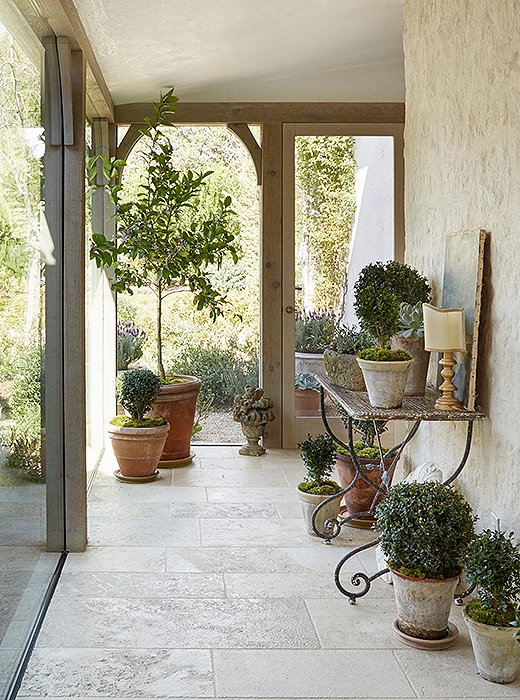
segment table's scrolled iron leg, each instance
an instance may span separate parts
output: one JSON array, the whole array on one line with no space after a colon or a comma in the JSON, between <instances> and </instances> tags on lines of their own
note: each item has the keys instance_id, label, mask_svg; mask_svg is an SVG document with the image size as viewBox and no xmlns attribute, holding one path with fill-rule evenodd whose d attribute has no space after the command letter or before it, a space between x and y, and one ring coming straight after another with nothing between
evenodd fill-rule
<instances>
[{"instance_id":1,"label":"table's scrolled iron leg","mask_svg":"<svg viewBox=\"0 0 520 700\"><path fill-rule=\"evenodd\" d=\"M355 589L363 585L360 590L348 590L341 582L341 571L346 562L355 555L363 551L375 546L380 542L378 538L351 551L340 560L336 567L334 577L335 583L340 592L347 597L352 605L356 604L357 599L362 597L368 593L371 587L372 582L389 571L388 567L371 576L369 576L363 572L358 572L352 575L350 579L351 584Z\"/></svg>"},{"instance_id":2,"label":"table's scrolled iron leg","mask_svg":"<svg viewBox=\"0 0 520 700\"><path fill-rule=\"evenodd\" d=\"M460 474L464 468L468 460L472 442L473 428L473 422L468 420L467 425L467 431L465 449L461 460L458 466L451 476L443 482L445 486L446 485L450 485Z\"/></svg>"}]
</instances>

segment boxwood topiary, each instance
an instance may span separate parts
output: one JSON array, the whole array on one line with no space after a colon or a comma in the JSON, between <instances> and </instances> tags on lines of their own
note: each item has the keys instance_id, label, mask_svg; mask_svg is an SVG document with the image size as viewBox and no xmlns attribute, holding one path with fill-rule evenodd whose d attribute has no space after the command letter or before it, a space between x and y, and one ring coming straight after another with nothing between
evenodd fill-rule
<instances>
[{"instance_id":1,"label":"boxwood topiary","mask_svg":"<svg viewBox=\"0 0 520 700\"><path fill-rule=\"evenodd\" d=\"M162 385L161 380L158 375L146 368L138 368L125 373L118 378L117 391L117 397L119 402L123 407L129 413L131 418L137 421L142 421L145 413L151 410L154 402L158 395Z\"/></svg>"},{"instance_id":2,"label":"boxwood topiary","mask_svg":"<svg viewBox=\"0 0 520 700\"><path fill-rule=\"evenodd\" d=\"M297 486L301 491L318 495L331 495L340 491L341 487L335 482L330 480L334 464L337 445L329 435L318 435L315 439L309 434L306 440L298 444L298 448L302 451L301 455L307 470L305 480Z\"/></svg>"},{"instance_id":3,"label":"boxwood topiary","mask_svg":"<svg viewBox=\"0 0 520 700\"><path fill-rule=\"evenodd\" d=\"M412 359L410 355L403 350L391 350L379 347L373 347L362 350L358 353L358 357L365 360L381 362L382 361L396 362L401 361L406 361Z\"/></svg>"},{"instance_id":4,"label":"boxwood topiary","mask_svg":"<svg viewBox=\"0 0 520 700\"><path fill-rule=\"evenodd\" d=\"M354 287L355 302L354 307L362 328L373 336L381 347L388 347L391 337L397 333L399 326L400 303L415 304L431 301L431 288L426 279L416 269L396 261L370 263L363 268Z\"/></svg>"},{"instance_id":5,"label":"boxwood topiary","mask_svg":"<svg viewBox=\"0 0 520 700\"><path fill-rule=\"evenodd\" d=\"M406 575L418 578L444 579L453 577L460 573L470 543L474 536L474 517L470 506L461 495L448 486L434 482L426 483L401 483L390 488L384 499L376 508L376 527L380 532L380 543L391 568Z\"/></svg>"},{"instance_id":6,"label":"boxwood topiary","mask_svg":"<svg viewBox=\"0 0 520 700\"><path fill-rule=\"evenodd\" d=\"M499 531L485 530L476 537L470 545L465 564L465 571L468 578L476 585L479 599L470 602L466 609L471 618L481 623L502 626L507 626L515 619L517 607L520 603L520 546L513 541L513 533L506 534Z\"/></svg>"}]
</instances>

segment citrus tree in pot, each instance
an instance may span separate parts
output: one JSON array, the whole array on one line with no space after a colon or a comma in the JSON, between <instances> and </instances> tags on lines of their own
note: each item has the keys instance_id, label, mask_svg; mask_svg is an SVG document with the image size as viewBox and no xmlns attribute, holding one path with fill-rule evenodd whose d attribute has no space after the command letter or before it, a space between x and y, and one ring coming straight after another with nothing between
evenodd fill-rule
<instances>
[{"instance_id":1,"label":"citrus tree in pot","mask_svg":"<svg viewBox=\"0 0 520 700\"><path fill-rule=\"evenodd\" d=\"M312 520L315 509L330 496L339 492L341 488L336 482L330 479L333 471L336 445L330 436L320 435L314 438L309 434L307 439L297 445L301 452L301 456L307 470L305 478L298 486L298 495L300 499L306 527L309 534L315 535ZM327 520L338 517L341 499L337 498L321 510L315 521L316 526L319 532L325 533Z\"/></svg>"},{"instance_id":2,"label":"citrus tree in pot","mask_svg":"<svg viewBox=\"0 0 520 700\"><path fill-rule=\"evenodd\" d=\"M151 481L158 476L157 467L169 430L169 423L163 418L145 418L145 414L150 410L161 388L161 381L158 375L145 368L139 368L123 373L117 380L117 401L129 415L118 415L109 423L109 435L119 468L115 473L118 479L124 481Z\"/></svg>"},{"instance_id":3,"label":"citrus tree in pot","mask_svg":"<svg viewBox=\"0 0 520 700\"><path fill-rule=\"evenodd\" d=\"M153 116L143 118L147 125L140 133L148 140L144 150L145 174L136 194L126 193L121 179L125 161L118 159L103 159L107 186L114 208L118 229L117 240L110 240L101 234L93 234L90 256L99 267L111 268L113 291L132 293L135 288L149 288L156 297L156 314L155 339L158 372L163 384L151 415L165 417L171 425L160 467L190 462L190 445L200 381L194 377L167 375L163 361L162 317L164 300L177 291L191 292L196 309L207 309L213 320L223 312L225 297L214 284L212 271L220 266L226 256L239 260L231 224L234 214L229 196L216 202L213 216L202 218L197 209L198 196L211 172L197 174L191 171L181 172L172 167L173 147L162 128L172 125L171 118L177 98L169 90L154 107Z\"/></svg>"},{"instance_id":4,"label":"citrus tree in pot","mask_svg":"<svg viewBox=\"0 0 520 700\"><path fill-rule=\"evenodd\" d=\"M409 643L415 640L443 640L447 646L456 638L455 631L449 629L449 615L454 593L460 576L469 545L474 536L474 517L470 506L461 495L450 487L437 482L417 483L403 483L390 488L384 499L376 508L376 529L380 531L380 544L392 573L398 613L396 632Z\"/></svg>"},{"instance_id":5,"label":"citrus tree in pot","mask_svg":"<svg viewBox=\"0 0 520 700\"><path fill-rule=\"evenodd\" d=\"M426 279L413 268L395 261L372 263L364 267L354 287L355 298L354 307L363 330L370 334L376 341L378 347L365 349L358 353L358 360L364 376L370 402L374 406L388 408L398 407L401 405L410 369L414 361L408 353L402 350L390 350L391 339L399 330L399 312L401 303L416 303L428 301L431 295L431 289Z\"/></svg>"},{"instance_id":6,"label":"citrus tree in pot","mask_svg":"<svg viewBox=\"0 0 520 700\"><path fill-rule=\"evenodd\" d=\"M476 585L478 598L468 603L464 609L464 617L469 630L477 666L482 677L494 683L508 683L514 680L520 668L520 646L515 639L511 624L515 623L520 602L520 547L513 539L513 532L507 535L499 531L485 530L471 543L465 564L466 577Z\"/></svg>"}]
</instances>

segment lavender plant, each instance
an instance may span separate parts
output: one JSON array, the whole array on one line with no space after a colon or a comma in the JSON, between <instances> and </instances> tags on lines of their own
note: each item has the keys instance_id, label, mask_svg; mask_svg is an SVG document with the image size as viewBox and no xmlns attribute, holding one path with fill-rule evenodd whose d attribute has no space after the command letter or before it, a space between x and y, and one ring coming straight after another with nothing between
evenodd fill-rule
<instances>
[{"instance_id":1,"label":"lavender plant","mask_svg":"<svg viewBox=\"0 0 520 700\"><path fill-rule=\"evenodd\" d=\"M308 353L323 353L324 349L329 346L335 335L336 327L338 321L334 312L324 311L303 311L296 314L295 331L295 346L297 352Z\"/></svg>"},{"instance_id":2,"label":"lavender plant","mask_svg":"<svg viewBox=\"0 0 520 700\"><path fill-rule=\"evenodd\" d=\"M140 329L130 320L123 324L120 322L117 323L117 370L127 370L130 364L140 359L143 354L143 346L147 339L147 335L144 330Z\"/></svg>"}]
</instances>

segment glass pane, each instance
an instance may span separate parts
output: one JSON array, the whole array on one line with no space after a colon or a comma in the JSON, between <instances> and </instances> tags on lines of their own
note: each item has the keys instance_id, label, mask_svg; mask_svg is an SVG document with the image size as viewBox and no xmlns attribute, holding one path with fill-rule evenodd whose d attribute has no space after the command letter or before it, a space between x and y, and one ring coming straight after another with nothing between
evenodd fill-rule
<instances>
[{"instance_id":1,"label":"glass pane","mask_svg":"<svg viewBox=\"0 0 520 700\"><path fill-rule=\"evenodd\" d=\"M48 242L40 237L41 195L41 160L44 150L40 108L41 76L39 66L34 65L6 29L0 24L0 410L0 425L2 444L0 459L0 666L0 692L8 683L59 556L45 552L46 532L46 467L44 458L45 420L44 410L45 368L42 363L45 345L45 296L44 257L52 253Z\"/></svg>"},{"instance_id":2,"label":"glass pane","mask_svg":"<svg viewBox=\"0 0 520 700\"><path fill-rule=\"evenodd\" d=\"M319 416L319 398L312 372L323 369L323 352L329 343L335 327L357 324L353 308L353 286L362 267L373 260L393 258L393 141L392 137L297 136L295 140L295 295L296 304L295 337L295 415L300 416ZM327 411L333 413L333 406L328 404Z\"/></svg>"}]
</instances>

